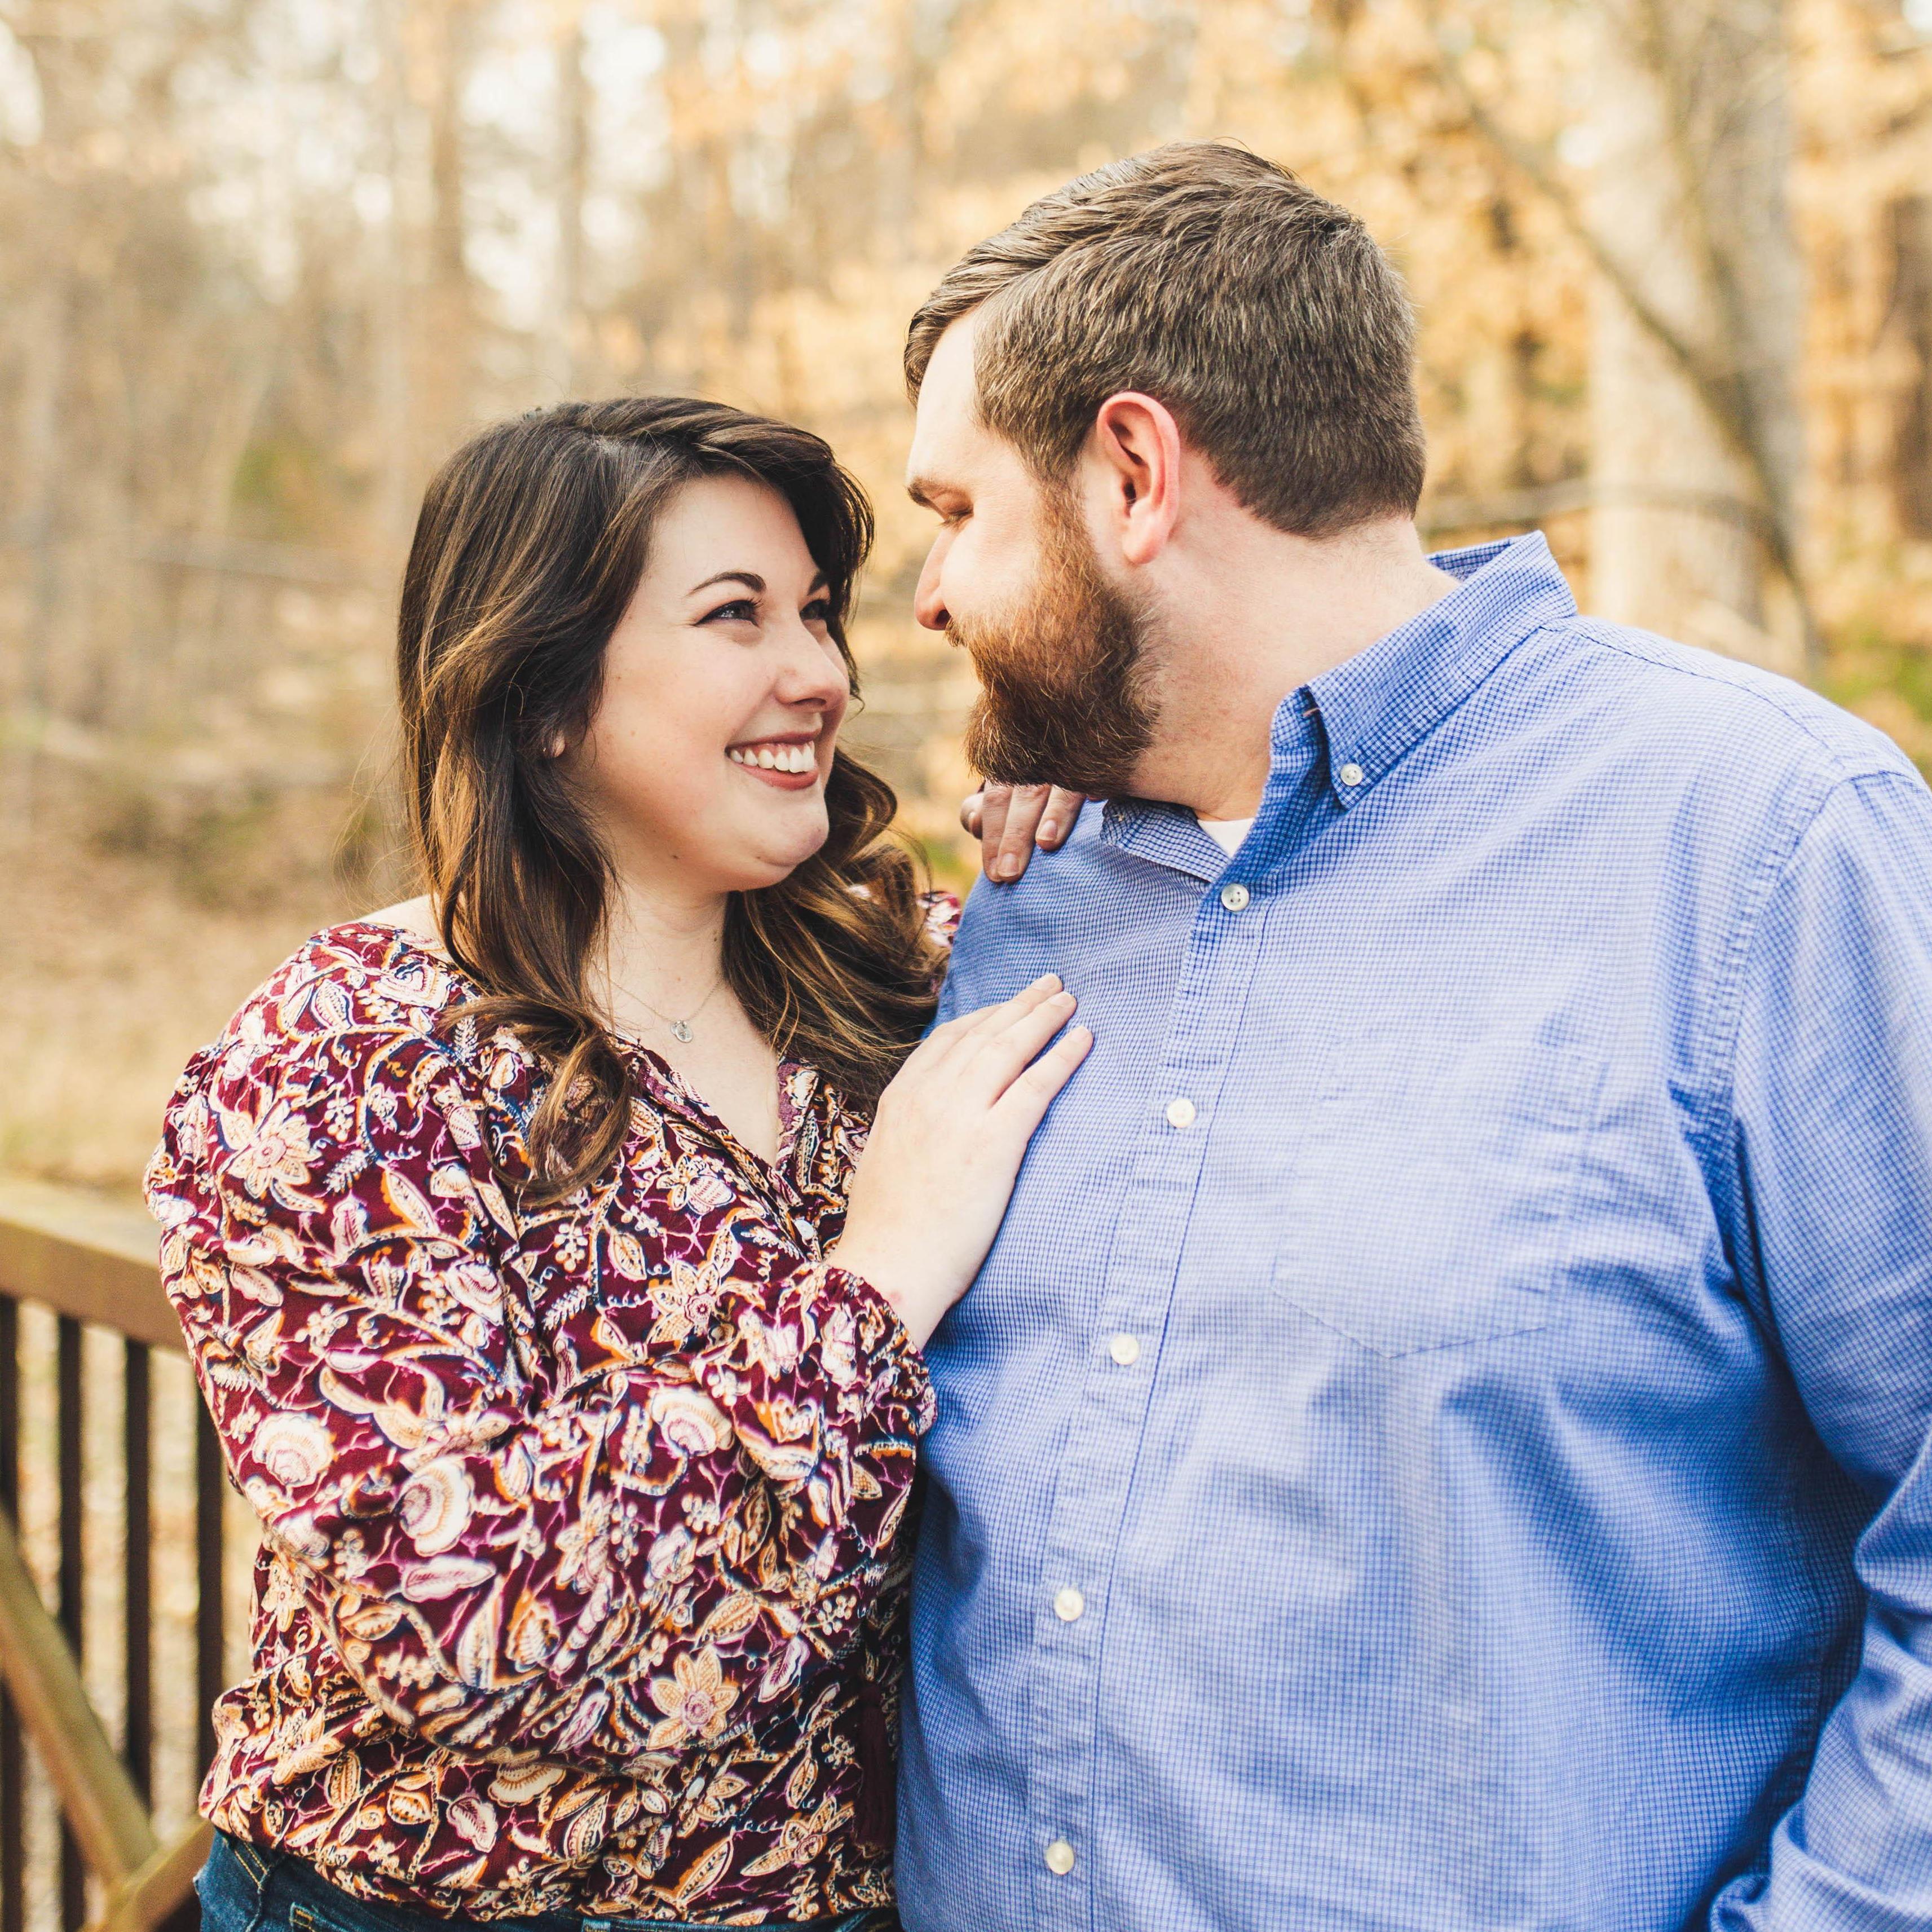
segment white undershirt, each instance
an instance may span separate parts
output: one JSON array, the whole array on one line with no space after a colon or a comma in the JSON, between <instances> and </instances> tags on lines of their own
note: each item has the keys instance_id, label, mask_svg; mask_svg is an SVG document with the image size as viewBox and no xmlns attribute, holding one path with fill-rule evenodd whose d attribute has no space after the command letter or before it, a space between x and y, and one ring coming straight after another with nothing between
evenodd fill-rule
<instances>
[{"instance_id":1,"label":"white undershirt","mask_svg":"<svg viewBox=\"0 0 1932 1932\"><path fill-rule=\"evenodd\" d=\"M1242 844L1255 822L1253 817L1242 819L1216 820L1202 818L1198 820L1201 827L1232 857Z\"/></svg>"}]
</instances>

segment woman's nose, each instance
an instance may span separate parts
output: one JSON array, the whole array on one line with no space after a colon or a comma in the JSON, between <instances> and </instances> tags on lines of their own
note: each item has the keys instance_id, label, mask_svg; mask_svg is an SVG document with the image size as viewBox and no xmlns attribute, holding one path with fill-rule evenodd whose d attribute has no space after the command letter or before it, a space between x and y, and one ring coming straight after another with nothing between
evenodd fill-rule
<instances>
[{"instance_id":1,"label":"woman's nose","mask_svg":"<svg viewBox=\"0 0 1932 1932\"><path fill-rule=\"evenodd\" d=\"M776 694L781 701L792 705L826 707L849 693L850 676L836 647L800 622L787 653L787 660L777 683Z\"/></svg>"}]
</instances>

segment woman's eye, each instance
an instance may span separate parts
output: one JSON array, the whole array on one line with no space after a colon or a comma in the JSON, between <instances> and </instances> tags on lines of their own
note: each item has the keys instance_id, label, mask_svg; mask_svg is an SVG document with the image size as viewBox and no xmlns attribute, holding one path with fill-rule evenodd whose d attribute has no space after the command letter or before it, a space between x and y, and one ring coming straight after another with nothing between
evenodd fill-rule
<instances>
[{"instance_id":1,"label":"woman's eye","mask_svg":"<svg viewBox=\"0 0 1932 1932\"><path fill-rule=\"evenodd\" d=\"M830 624L833 614L830 598L818 598L809 602L802 608L801 616L808 623Z\"/></svg>"},{"instance_id":2,"label":"woman's eye","mask_svg":"<svg viewBox=\"0 0 1932 1932\"><path fill-rule=\"evenodd\" d=\"M722 604L707 613L700 622L706 624L716 621L757 622L757 606L752 598L740 598Z\"/></svg>"}]
</instances>

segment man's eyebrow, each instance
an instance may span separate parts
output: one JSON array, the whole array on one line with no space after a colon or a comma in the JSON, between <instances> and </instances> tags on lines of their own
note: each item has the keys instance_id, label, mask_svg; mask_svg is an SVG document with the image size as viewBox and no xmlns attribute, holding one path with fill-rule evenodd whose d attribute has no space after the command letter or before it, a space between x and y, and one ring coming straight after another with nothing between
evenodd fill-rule
<instances>
[{"instance_id":1,"label":"man's eyebrow","mask_svg":"<svg viewBox=\"0 0 1932 1932\"><path fill-rule=\"evenodd\" d=\"M693 586L687 594L692 595L716 584L729 582L741 584L756 595L764 595L767 587L764 579L754 572L734 569L722 572Z\"/></svg>"},{"instance_id":2,"label":"man's eyebrow","mask_svg":"<svg viewBox=\"0 0 1932 1932\"><path fill-rule=\"evenodd\" d=\"M915 504L928 508L933 508L932 494L940 486L922 476L914 476L908 479L906 484L908 494Z\"/></svg>"}]
</instances>

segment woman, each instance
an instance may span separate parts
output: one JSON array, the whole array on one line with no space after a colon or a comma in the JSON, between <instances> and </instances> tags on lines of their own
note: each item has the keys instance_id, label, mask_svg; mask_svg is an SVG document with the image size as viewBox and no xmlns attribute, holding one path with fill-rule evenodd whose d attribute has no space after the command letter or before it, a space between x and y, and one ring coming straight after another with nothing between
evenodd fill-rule
<instances>
[{"instance_id":1,"label":"woman","mask_svg":"<svg viewBox=\"0 0 1932 1932\"><path fill-rule=\"evenodd\" d=\"M252 1674L216 1706L218 1754L202 1798L220 1834L201 1890L213 1926L404 1927L440 1918L858 1928L890 1924L890 1750L904 1606L896 1544L932 1400L919 1349L991 1243L1030 1134L1090 1043L1056 980L920 1038L941 960L908 856L887 839L890 791L836 748L852 684L842 621L871 532L865 499L816 437L714 404L656 399L554 408L485 432L446 466L424 506L401 597L399 670L410 804L428 895L310 939L187 1068L148 1180L166 1277L235 1480L262 1519Z\"/></svg>"}]
</instances>

